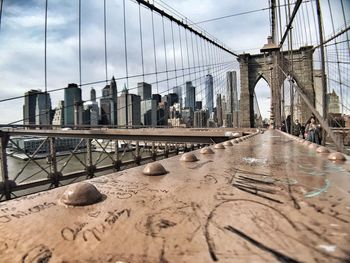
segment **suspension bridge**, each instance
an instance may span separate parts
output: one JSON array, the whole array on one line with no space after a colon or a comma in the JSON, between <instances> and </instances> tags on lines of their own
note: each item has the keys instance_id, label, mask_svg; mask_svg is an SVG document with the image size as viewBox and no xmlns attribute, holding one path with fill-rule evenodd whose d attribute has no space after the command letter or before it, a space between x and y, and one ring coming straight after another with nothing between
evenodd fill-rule
<instances>
[{"instance_id":1,"label":"suspension bridge","mask_svg":"<svg viewBox=\"0 0 350 263\"><path fill-rule=\"evenodd\" d=\"M0 0L0 47L6 66L0 61L0 67L4 72L0 85L3 92L0 97L0 173L0 255L3 262L241 262L254 261L313 262L319 261L348 262L349 256L350 186L348 180L350 166L348 154L350 142L349 49L349 5L348 1L292 0L268 0L263 7L226 15L219 7L221 16L193 21L164 1L125 0L88 2L79 0L59 3L49 0L21 4L14 1ZM222 42L204 25L238 17L242 20L263 12L268 26L267 42L257 48L238 50ZM270 105L262 105L259 88L262 81L270 88ZM302 126L310 127L311 116L315 119L315 141L305 136ZM24 35L21 43L18 36L19 31ZM20 88L28 82L28 89ZM29 55L22 47L30 49Z\"/></svg>"}]
</instances>

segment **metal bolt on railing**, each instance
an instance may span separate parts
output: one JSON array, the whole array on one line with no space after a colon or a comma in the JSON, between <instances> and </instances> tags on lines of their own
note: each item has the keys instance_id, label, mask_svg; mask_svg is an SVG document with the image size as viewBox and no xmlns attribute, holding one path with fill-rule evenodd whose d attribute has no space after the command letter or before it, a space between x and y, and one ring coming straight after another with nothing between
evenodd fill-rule
<instances>
[{"instance_id":1,"label":"metal bolt on railing","mask_svg":"<svg viewBox=\"0 0 350 263\"><path fill-rule=\"evenodd\" d=\"M225 149L225 146L221 143L217 144L215 144L214 147L214 149Z\"/></svg>"},{"instance_id":2,"label":"metal bolt on railing","mask_svg":"<svg viewBox=\"0 0 350 263\"><path fill-rule=\"evenodd\" d=\"M201 149L200 152L202 154L214 154L214 151L209 147L205 147Z\"/></svg>"},{"instance_id":3,"label":"metal bolt on railing","mask_svg":"<svg viewBox=\"0 0 350 263\"><path fill-rule=\"evenodd\" d=\"M154 162L147 164L143 170L143 174L145 175L154 176L159 175L163 175L167 173L167 172L163 165L158 162Z\"/></svg>"},{"instance_id":4,"label":"metal bolt on railing","mask_svg":"<svg viewBox=\"0 0 350 263\"><path fill-rule=\"evenodd\" d=\"M346 158L342 153L338 152L332 152L334 153L330 153L328 156L328 159L332 161L346 161Z\"/></svg>"},{"instance_id":5,"label":"metal bolt on railing","mask_svg":"<svg viewBox=\"0 0 350 263\"><path fill-rule=\"evenodd\" d=\"M185 153L181 156L180 161L187 162L195 162L199 160L193 153Z\"/></svg>"},{"instance_id":6,"label":"metal bolt on railing","mask_svg":"<svg viewBox=\"0 0 350 263\"><path fill-rule=\"evenodd\" d=\"M329 149L323 146L321 146L317 148L316 151L318 153L330 153Z\"/></svg>"},{"instance_id":7,"label":"metal bolt on railing","mask_svg":"<svg viewBox=\"0 0 350 263\"><path fill-rule=\"evenodd\" d=\"M98 202L102 199L102 195L95 186L90 183L86 182L80 182L71 185L67 187L61 198L61 202L67 205L76 206L82 206L94 204Z\"/></svg>"}]
</instances>

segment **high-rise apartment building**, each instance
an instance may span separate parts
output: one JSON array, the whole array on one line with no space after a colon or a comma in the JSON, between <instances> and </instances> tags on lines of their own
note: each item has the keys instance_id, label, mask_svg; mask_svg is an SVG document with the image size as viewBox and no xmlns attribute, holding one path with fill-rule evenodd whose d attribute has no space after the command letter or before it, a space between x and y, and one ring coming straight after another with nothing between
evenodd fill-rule
<instances>
[{"instance_id":1,"label":"high-rise apartment building","mask_svg":"<svg viewBox=\"0 0 350 263\"><path fill-rule=\"evenodd\" d=\"M101 124L108 125L117 125L117 117L118 115L117 110L118 112L117 106L118 108L117 99L117 85L114 76L113 76L111 80L110 84L105 86L102 91L102 97L100 100L100 108L101 120Z\"/></svg>"},{"instance_id":2,"label":"high-rise apartment building","mask_svg":"<svg viewBox=\"0 0 350 263\"><path fill-rule=\"evenodd\" d=\"M156 126L157 124L157 112L158 104L156 100L152 100L150 99L148 100L142 100L141 103L141 124L148 126Z\"/></svg>"},{"instance_id":3,"label":"high-rise apartment building","mask_svg":"<svg viewBox=\"0 0 350 263\"><path fill-rule=\"evenodd\" d=\"M214 105L213 88L213 76L209 74L207 74L205 80L205 96L206 108L208 109L209 115L213 112Z\"/></svg>"},{"instance_id":4,"label":"high-rise apartment building","mask_svg":"<svg viewBox=\"0 0 350 263\"><path fill-rule=\"evenodd\" d=\"M118 108L118 126L132 126L136 125L137 126L141 124L141 106L140 108L141 101L141 97L137 95L133 94L129 94L127 89L125 87L121 95L117 98L119 110Z\"/></svg>"},{"instance_id":5,"label":"high-rise apartment building","mask_svg":"<svg viewBox=\"0 0 350 263\"><path fill-rule=\"evenodd\" d=\"M139 82L137 85L138 94L141 98L141 100L148 100L152 98L152 88L151 84L150 84L143 82Z\"/></svg>"},{"instance_id":6,"label":"high-rise apartment building","mask_svg":"<svg viewBox=\"0 0 350 263\"><path fill-rule=\"evenodd\" d=\"M39 90L31 90L26 92L24 97L23 114L23 121L25 125L47 125L51 124L51 102L50 95Z\"/></svg>"},{"instance_id":7,"label":"high-rise apartment building","mask_svg":"<svg viewBox=\"0 0 350 263\"><path fill-rule=\"evenodd\" d=\"M196 102L195 93L195 87L193 86L191 81L187 81L186 84L186 94L185 103L185 107L190 108L191 108L193 112L195 108L195 100Z\"/></svg>"},{"instance_id":8,"label":"high-rise apartment building","mask_svg":"<svg viewBox=\"0 0 350 263\"><path fill-rule=\"evenodd\" d=\"M70 83L67 88L64 89L64 124L67 125L74 125L75 123L75 118L76 114L75 113L75 109L76 105L82 102L82 94L81 90L78 86L78 85L74 83Z\"/></svg>"},{"instance_id":9,"label":"high-rise apartment building","mask_svg":"<svg viewBox=\"0 0 350 263\"><path fill-rule=\"evenodd\" d=\"M238 127L238 101L237 80L237 75L236 71L230 71L226 73L227 81L227 104L226 111L229 115L231 112L232 120L228 120L228 124L232 122L233 127Z\"/></svg>"}]
</instances>

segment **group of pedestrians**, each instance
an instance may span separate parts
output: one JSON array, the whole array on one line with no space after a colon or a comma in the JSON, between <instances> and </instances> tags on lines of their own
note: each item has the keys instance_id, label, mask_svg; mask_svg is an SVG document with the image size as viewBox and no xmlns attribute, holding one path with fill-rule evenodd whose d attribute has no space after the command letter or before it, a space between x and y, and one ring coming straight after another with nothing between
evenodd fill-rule
<instances>
[{"instance_id":1,"label":"group of pedestrians","mask_svg":"<svg viewBox=\"0 0 350 263\"><path fill-rule=\"evenodd\" d=\"M294 124L294 121L292 126L291 124L292 120L290 115L288 115L285 121L282 122L281 130L285 132L289 133L307 140L317 144L321 144L321 127L320 125L316 123L316 120L314 116L311 116L309 120L307 121L305 125L301 125L297 119Z\"/></svg>"}]
</instances>

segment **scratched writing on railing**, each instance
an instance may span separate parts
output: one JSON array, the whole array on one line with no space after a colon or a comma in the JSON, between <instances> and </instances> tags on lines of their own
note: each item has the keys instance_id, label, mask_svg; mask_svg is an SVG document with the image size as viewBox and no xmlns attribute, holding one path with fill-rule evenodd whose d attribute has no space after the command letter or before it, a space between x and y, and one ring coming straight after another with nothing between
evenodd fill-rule
<instances>
[{"instance_id":1,"label":"scratched writing on railing","mask_svg":"<svg viewBox=\"0 0 350 263\"><path fill-rule=\"evenodd\" d=\"M7 223L14 219L19 219L27 216L33 214L38 213L42 211L51 207L56 206L56 203L52 202L44 202L44 203L37 205L36 205L25 210L19 210L15 212L11 213L0 215L0 224L3 223Z\"/></svg>"},{"instance_id":2,"label":"scratched writing on railing","mask_svg":"<svg viewBox=\"0 0 350 263\"><path fill-rule=\"evenodd\" d=\"M64 240L69 241L73 241L78 239L79 237L85 241L94 240L101 241L102 236L112 229L116 222L123 216L123 218L129 218L131 213L131 209L121 209L123 210L116 209L116 210L108 212L106 217L104 218L103 222L95 226L87 228L88 223L75 223L74 226L68 227L64 227L61 231L61 235Z\"/></svg>"},{"instance_id":3,"label":"scratched writing on railing","mask_svg":"<svg viewBox=\"0 0 350 263\"><path fill-rule=\"evenodd\" d=\"M115 196L119 199L128 199L132 197L142 191L152 192L159 193L168 193L168 190L164 189L152 189L148 187L148 184L142 183L129 182L120 180L120 181L116 180L114 181L112 183L112 181L107 184L103 184L99 185L99 190L100 188L101 192L107 195L111 195Z\"/></svg>"}]
</instances>

